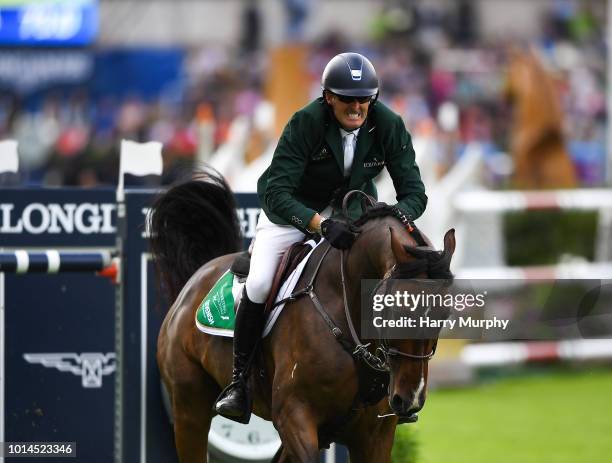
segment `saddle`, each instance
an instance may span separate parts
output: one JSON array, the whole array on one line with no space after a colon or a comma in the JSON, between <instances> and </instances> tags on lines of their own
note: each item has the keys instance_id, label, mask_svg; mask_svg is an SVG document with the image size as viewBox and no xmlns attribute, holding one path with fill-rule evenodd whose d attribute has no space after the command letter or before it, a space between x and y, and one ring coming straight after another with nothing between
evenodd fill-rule
<instances>
[{"instance_id":1,"label":"saddle","mask_svg":"<svg viewBox=\"0 0 612 463\"><path fill-rule=\"evenodd\" d=\"M293 244L286 250L274 275L271 289L265 304L265 314L269 313L272 309L278 293L285 279L289 276L312 249L311 245L306 244L306 240ZM246 278L249 274L251 257L248 251L244 251L237 256L231 266L231 272L236 275L242 278Z\"/></svg>"}]
</instances>

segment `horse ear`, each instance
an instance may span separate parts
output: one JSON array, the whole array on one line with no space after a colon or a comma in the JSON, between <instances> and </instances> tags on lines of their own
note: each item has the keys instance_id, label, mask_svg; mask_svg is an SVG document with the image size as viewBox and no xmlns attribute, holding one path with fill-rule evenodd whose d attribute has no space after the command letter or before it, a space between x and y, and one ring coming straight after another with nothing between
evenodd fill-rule
<instances>
[{"instance_id":1,"label":"horse ear","mask_svg":"<svg viewBox=\"0 0 612 463\"><path fill-rule=\"evenodd\" d=\"M444 252L447 253L452 256L454 253L456 247L455 230L456 229L451 229L446 232L446 233L444 237Z\"/></svg>"},{"instance_id":2,"label":"horse ear","mask_svg":"<svg viewBox=\"0 0 612 463\"><path fill-rule=\"evenodd\" d=\"M391 247L395 258L397 262L401 264L410 261L410 258L403 246L398 239L393 229L390 226L391 242Z\"/></svg>"}]
</instances>

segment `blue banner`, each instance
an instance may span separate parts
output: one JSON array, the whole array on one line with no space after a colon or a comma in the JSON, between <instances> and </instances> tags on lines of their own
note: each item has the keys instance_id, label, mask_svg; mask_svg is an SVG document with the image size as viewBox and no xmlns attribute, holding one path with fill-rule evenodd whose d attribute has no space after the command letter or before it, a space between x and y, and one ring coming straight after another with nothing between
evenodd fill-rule
<instances>
[{"instance_id":1,"label":"blue banner","mask_svg":"<svg viewBox=\"0 0 612 463\"><path fill-rule=\"evenodd\" d=\"M37 1L25 1L3 2L0 9L0 44L4 45L25 46L81 46L93 43L98 33L98 0L39 0Z\"/></svg>"},{"instance_id":2,"label":"blue banner","mask_svg":"<svg viewBox=\"0 0 612 463\"><path fill-rule=\"evenodd\" d=\"M71 188L53 189L16 189L6 188L0 190L0 242L2 247L61 247L65 246L78 247L94 246L99 247L113 247L116 243L116 210L115 191L111 189L93 189L87 190Z\"/></svg>"}]
</instances>

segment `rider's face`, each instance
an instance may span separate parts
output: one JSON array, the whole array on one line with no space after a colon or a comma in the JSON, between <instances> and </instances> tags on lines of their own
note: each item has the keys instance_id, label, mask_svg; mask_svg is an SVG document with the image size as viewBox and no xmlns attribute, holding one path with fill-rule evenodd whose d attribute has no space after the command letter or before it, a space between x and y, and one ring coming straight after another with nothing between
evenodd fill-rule
<instances>
[{"instance_id":1,"label":"rider's face","mask_svg":"<svg viewBox=\"0 0 612 463\"><path fill-rule=\"evenodd\" d=\"M360 127L364 123L372 100L368 98L366 102L360 103L354 96L350 102L342 101L339 96L326 91L325 93L326 101L331 107L336 118L342 127L348 131L354 130ZM346 100L351 97L341 97Z\"/></svg>"}]
</instances>

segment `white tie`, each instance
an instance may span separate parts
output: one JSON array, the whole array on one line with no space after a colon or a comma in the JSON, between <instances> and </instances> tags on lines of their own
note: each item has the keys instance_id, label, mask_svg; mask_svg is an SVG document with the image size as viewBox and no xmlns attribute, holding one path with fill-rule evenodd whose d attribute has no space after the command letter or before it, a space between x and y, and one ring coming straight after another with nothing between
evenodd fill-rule
<instances>
[{"instance_id":1,"label":"white tie","mask_svg":"<svg viewBox=\"0 0 612 463\"><path fill-rule=\"evenodd\" d=\"M354 156L354 145L353 141L355 134L351 132L345 135L343 139L344 143L344 176L346 177L350 175L352 165Z\"/></svg>"}]
</instances>

